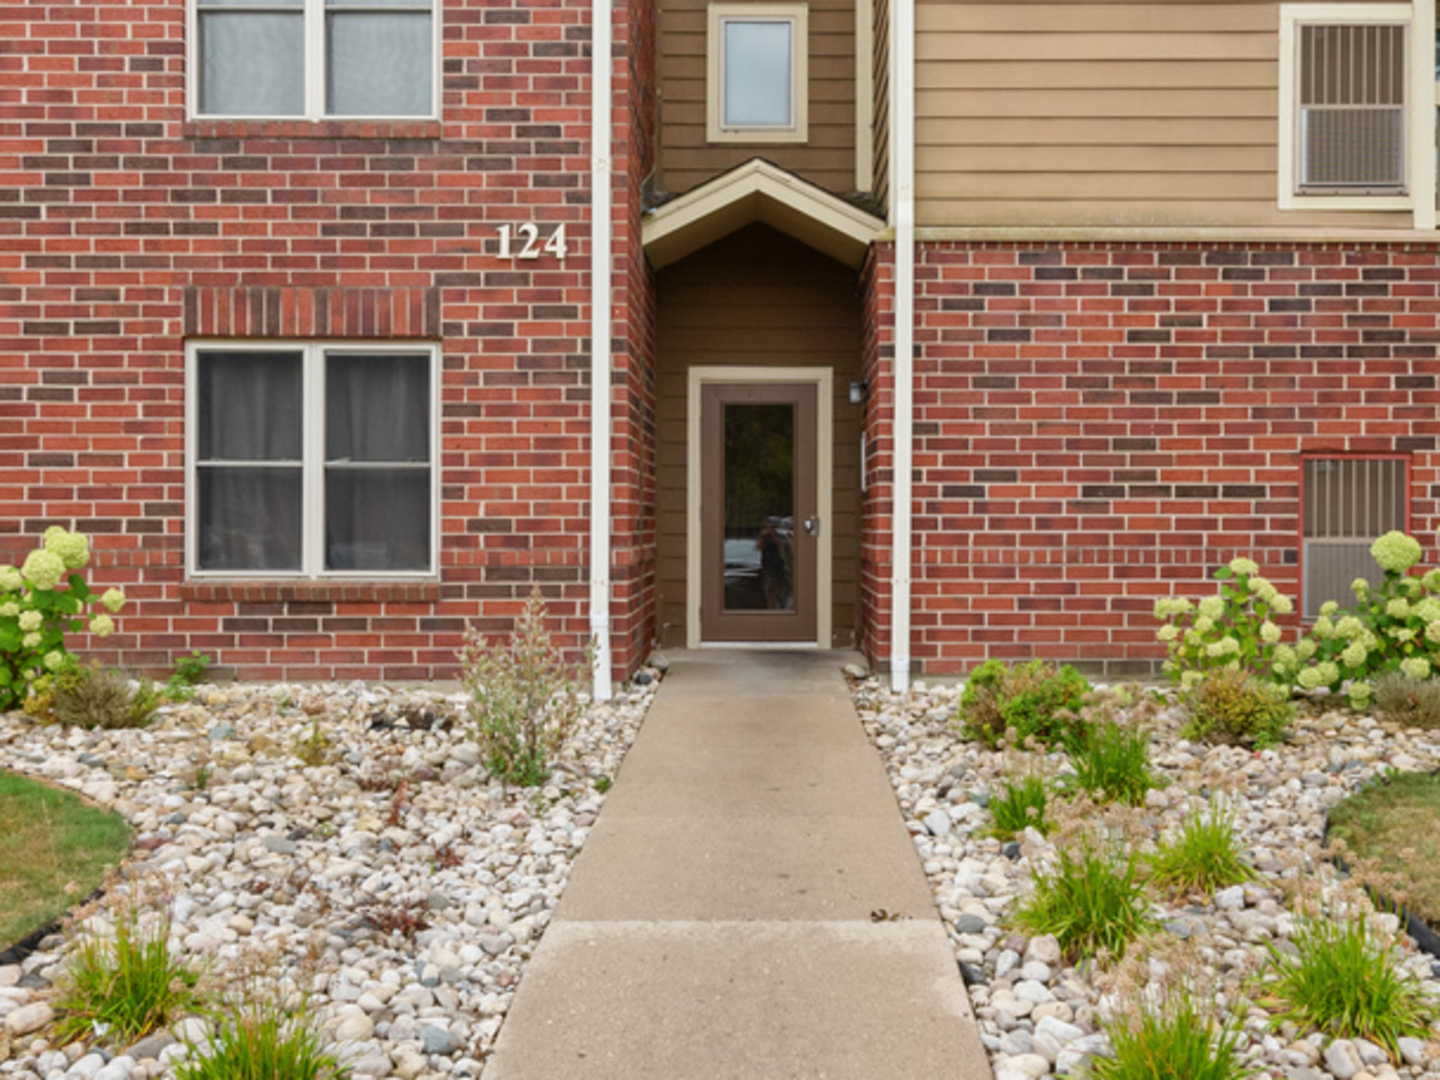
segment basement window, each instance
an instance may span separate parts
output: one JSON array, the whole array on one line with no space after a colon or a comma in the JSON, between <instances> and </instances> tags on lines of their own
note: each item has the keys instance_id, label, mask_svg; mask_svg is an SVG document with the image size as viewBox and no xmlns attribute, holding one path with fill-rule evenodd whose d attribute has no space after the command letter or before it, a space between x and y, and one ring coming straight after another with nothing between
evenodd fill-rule
<instances>
[{"instance_id":1,"label":"basement window","mask_svg":"<svg viewBox=\"0 0 1440 1080\"><path fill-rule=\"evenodd\" d=\"M1313 621L1323 603L1334 600L1344 608L1355 604L1351 583L1358 578L1366 578L1373 586L1383 582L1383 575L1368 552L1376 538L1392 530L1408 529L1408 461L1401 457L1315 457L1302 462L1302 616Z\"/></svg>"}]
</instances>

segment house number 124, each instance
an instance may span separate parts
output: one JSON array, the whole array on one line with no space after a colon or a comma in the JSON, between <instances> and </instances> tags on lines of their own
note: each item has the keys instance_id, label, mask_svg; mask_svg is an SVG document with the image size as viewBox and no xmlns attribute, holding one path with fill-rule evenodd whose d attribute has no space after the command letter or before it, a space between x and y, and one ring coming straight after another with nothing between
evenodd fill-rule
<instances>
[{"instance_id":1,"label":"house number 124","mask_svg":"<svg viewBox=\"0 0 1440 1080\"><path fill-rule=\"evenodd\" d=\"M527 260L538 259L542 253L548 253L563 261L568 252L564 223L557 225L549 237L541 241L539 228L534 222L527 222L517 225L503 225L498 227L499 243L498 255L503 260Z\"/></svg>"}]
</instances>

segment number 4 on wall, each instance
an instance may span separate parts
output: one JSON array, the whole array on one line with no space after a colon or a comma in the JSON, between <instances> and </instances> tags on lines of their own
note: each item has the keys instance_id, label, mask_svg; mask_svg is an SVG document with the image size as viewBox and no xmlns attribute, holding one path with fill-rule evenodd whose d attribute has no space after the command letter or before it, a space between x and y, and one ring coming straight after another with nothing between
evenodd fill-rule
<instances>
[{"instance_id":1,"label":"number 4 on wall","mask_svg":"<svg viewBox=\"0 0 1440 1080\"><path fill-rule=\"evenodd\" d=\"M517 225L503 225L498 227L499 243L498 254L501 259L512 260L537 260L543 252L554 256L563 262L568 252L564 223L557 225L548 238L541 242L539 226L532 222L527 222Z\"/></svg>"}]
</instances>

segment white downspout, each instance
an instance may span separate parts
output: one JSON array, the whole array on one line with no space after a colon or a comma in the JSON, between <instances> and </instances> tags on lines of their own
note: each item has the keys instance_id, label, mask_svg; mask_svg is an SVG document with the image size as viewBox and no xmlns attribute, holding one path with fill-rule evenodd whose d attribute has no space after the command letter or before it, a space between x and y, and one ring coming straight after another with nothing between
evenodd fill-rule
<instances>
[{"instance_id":1,"label":"white downspout","mask_svg":"<svg viewBox=\"0 0 1440 1080\"><path fill-rule=\"evenodd\" d=\"M913 346L915 230L914 205L914 103L915 85L914 0L892 0L891 59L890 163L892 218L895 235L894 360L894 440L893 463L891 614L891 688L903 693L910 687L913 422Z\"/></svg>"},{"instance_id":2,"label":"white downspout","mask_svg":"<svg viewBox=\"0 0 1440 1080\"><path fill-rule=\"evenodd\" d=\"M612 268L611 222L612 176L611 143L613 25L612 0L592 0L591 127L591 442L590 603L590 626L593 645L593 700L606 701L612 698L610 623L610 569L611 465L610 454L611 406Z\"/></svg>"}]
</instances>

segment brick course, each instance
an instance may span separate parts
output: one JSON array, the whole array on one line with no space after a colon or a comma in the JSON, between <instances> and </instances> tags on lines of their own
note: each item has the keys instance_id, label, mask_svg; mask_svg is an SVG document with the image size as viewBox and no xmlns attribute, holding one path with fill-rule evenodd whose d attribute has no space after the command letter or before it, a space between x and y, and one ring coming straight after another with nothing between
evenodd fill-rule
<instances>
[{"instance_id":1,"label":"brick course","mask_svg":"<svg viewBox=\"0 0 1440 1080\"><path fill-rule=\"evenodd\" d=\"M572 647L587 638L589 323L589 0L443 0L443 114L440 122L187 121L185 111L185 0L39 0L0 6L0 353L0 561L19 561L48 524L60 523L91 534L94 583L124 587L131 598L112 639L75 644L104 661L159 668L194 647L243 677L428 678L451 675L464 621L503 634L533 584L541 586ZM412 339L441 341L441 564L438 582L397 586L366 583L186 583L183 563L185 338L257 338ZM651 462L636 446L648 384L647 279L638 249L638 177L651 149L634 135L647 116L616 109L614 123L617 307L637 313L616 323L617 519L642 538ZM615 675L633 670L650 639L651 572L640 540L617 548ZM496 227L525 221L567 229L568 259L500 260ZM615 11L617 101L654 45L630 35L654 33L639 3Z\"/></svg>"},{"instance_id":2,"label":"brick course","mask_svg":"<svg viewBox=\"0 0 1440 1080\"><path fill-rule=\"evenodd\" d=\"M1440 497L1440 460L1436 346L1440 341L1440 249L1433 245L925 244L918 248L916 320L913 657L929 672L960 672L985 659L1041 656L1125 669L1148 668L1161 653L1153 639L1156 596L1210 592L1212 569L1238 554L1251 555L1282 589L1298 598L1301 454L1405 454L1411 462L1411 524L1433 564ZM874 407L866 589L877 598L866 640L873 655L888 655L886 615L890 396L884 315L890 303L890 250L881 248L868 274L866 302L879 319L871 359L880 375Z\"/></svg>"}]
</instances>

